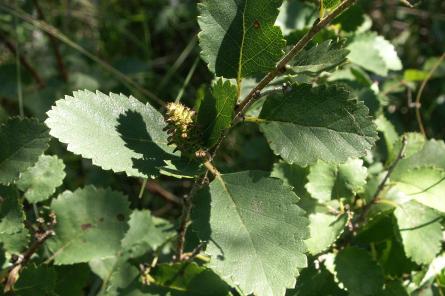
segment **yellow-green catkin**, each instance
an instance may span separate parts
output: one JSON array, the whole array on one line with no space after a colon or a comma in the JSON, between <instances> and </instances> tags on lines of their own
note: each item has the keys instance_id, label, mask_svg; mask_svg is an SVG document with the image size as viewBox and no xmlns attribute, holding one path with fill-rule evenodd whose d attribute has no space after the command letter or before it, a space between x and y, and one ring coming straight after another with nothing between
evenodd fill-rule
<instances>
[{"instance_id":1,"label":"yellow-green catkin","mask_svg":"<svg viewBox=\"0 0 445 296\"><path fill-rule=\"evenodd\" d=\"M177 145L176 150L181 151L183 155L189 158L200 157L203 155L201 147L201 139L199 129L196 123L196 112L193 110L179 103L169 103L166 107L165 120L167 124L166 130L169 135L168 140L169 145Z\"/></svg>"}]
</instances>

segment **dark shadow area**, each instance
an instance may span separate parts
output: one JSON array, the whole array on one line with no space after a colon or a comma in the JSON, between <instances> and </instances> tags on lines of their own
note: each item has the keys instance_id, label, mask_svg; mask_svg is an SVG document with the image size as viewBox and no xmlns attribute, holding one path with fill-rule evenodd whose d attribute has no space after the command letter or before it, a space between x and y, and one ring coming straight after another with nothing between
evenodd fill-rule
<instances>
[{"instance_id":1,"label":"dark shadow area","mask_svg":"<svg viewBox=\"0 0 445 296\"><path fill-rule=\"evenodd\" d=\"M147 130L146 125L141 114L134 111L128 111L118 117L118 124L116 128L118 132L124 141L126 147L137 153L142 154L142 158L139 159L133 158L133 168L148 176L158 176L160 170L175 175L182 175L193 176L199 173L199 164L182 158L178 155L167 152L154 142Z\"/></svg>"}]
</instances>

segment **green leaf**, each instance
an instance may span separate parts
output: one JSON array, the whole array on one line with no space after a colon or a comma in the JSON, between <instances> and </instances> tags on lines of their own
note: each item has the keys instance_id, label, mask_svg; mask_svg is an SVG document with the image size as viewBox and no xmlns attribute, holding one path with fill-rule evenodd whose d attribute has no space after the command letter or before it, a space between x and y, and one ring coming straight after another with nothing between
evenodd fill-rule
<instances>
[{"instance_id":1,"label":"green leaf","mask_svg":"<svg viewBox=\"0 0 445 296\"><path fill-rule=\"evenodd\" d=\"M159 174L159 168L165 165L165 161L178 158L171 153L175 147L167 146L167 134L162 130L166 126L161 114L148 104L144 105L134 98L112 93L106 95L100 92L94 93L86 90L73 92L73 96L65 96L65 99L58 100L48 113L48 118L45 122L50 129L50 134L68 145L68 150L85 158L91 159L94 164L106 170L112 170L116 172L126 172L128 176L146 177Z\"/></svg>"},{"instance_id":2,"label":"green leaf","mask_svg":"<svg viewBox=\"0 0 445 296\"><path fill-rule=\"evenodd\" d=\"M62 296L76 296L83 295L84 289L86 287L89 285L88 280L92 274L88 267L88 265L84 264L77 264L70 266L57 266L55 269L57 273L57 279L56 286L55 290L58 295Z\"/></svg>"},{"instance_id":3,"label":"green leaf","mask_svg":"<svg viewBox=\"0 0 445 296\"><path fill-rule=\"evenodd\" d=\"M62 184L66 174L64 170L65 168L63 161L56 156L52 156L42 155L34 166L29 168L21 174L19 179L17 182L17 187L21 190L25 192L24 196L29 202L34 203L46 200L53 194L54 194L57 188Z\"/></svg>"},{"instance_id":4,"label":"green leaf","mask_svg":"<svg viewBox=\"0 0 445 296\"><path fill-rule=\"evenodd\" d=\"M417 168L421 166L433 166L445 170L445 143L441 140L437 140L433 139L426 141L421 150L416 143L417 141L414 142L414 148L413 145L413 141L408 138L407 153L413 148L413 152L419 150L418 152L413 154L411 153L406 156L409 156L400 161L394 171L392 175L392 179L396 179L400 175L405 174L406 171L412 169Z\"/></svg>"},{"instance_id":5,"label":"green leaf","mask_svg":"<svg viewBox=\"0 0 445 296\"><path fill-rule=\"evenodd\" d=\"M402 69L402 64L393 45L381 36L379 36L375 33L371 32L367 32L355 36L347 48L351 51L348 57L350 61L370 71L382 76L387 76L389 70L393 70L397 71Z\"/></svg>"},{"instance_id":6,"label":"green leaf","mask_svg":"<svg viewBox=\"0 0 445 296\"><path fill-rule=\"evenodd\" d=\"M377 138L376 128L368 114L368 110L364 104L356 99L347 88L336 85L311 88L307 85L301 85L284 95L277 95L268 97L260 115L261 121L260 126L269 142L272 149L276 154L281 156L286 162L293 163L303 166L314 163L319 159L329 162L341 163L350 158L363 156L373 145Z\"/></svg>"},{"instance_id":7,"label":"green leaf","mask_svg":"<svg viewBox=\"0 0 445 296\"><path fill-rule=\"evenodd\" d=\"M228 80L224 80L221 78L213 83L211 96L206 96L201 104L198 115L198 122L203 131L203 136L206 143L207 147L211 147L216 144L226 128L230 127L234 113L234 109L237 99L237 87Z\"/></svg>"},{"instance_id":8,"label":"green leaf","mask_svg":"<svg viewBox=\"0 0 445 296\"><path fill-rule=\"evenodd\" d=\"M445 189L445 170L432 167L419 167L419 168L407 170L404 173L392 178L392 180L396 184L390 189L399 192L398 200L399 204L407 201L414 200L424 205L435 209L442 212L445 212L445 204L443 200Z\"/></svg>"},{"instance_id":9,"label":"green leaf","mask_svg":"<svg viewBox=\"0 0 445 296\"><path fill-rule=\"evenodd\" d=\"M136 210L131 213L129 223L129 229L122 241L122 247L128 254L131 258L134 258L142 255L150 250L155 250L163 244L168 239L175 235L172 225L164 220L152 217L151 213L147 210Z\"/></svg>"},{"instance_id":10,"label":"green leaf","mask_svg":"<svg viewBox=\"0 0 445 296\"><path fill-rule=\"evenodd\" d=\"M116 296L120 295L119 290L124 289L129 286L132 282L136 280L140 274L138 268L126 261L121 257L114 256L112 257L108 257L104 259L94 259L89 262L89 265L92 271L99 276L102 280L101 292L98 295Z\"/></svg>"},{"instance_id":11,"label":"green leaf","mask_svg":"<svg viewBox=\"0 0 445 296\"><path fill-rule=\"evenodd\" d=\"M356 296L378 295L378 293L382 291L384 280L382 270L373 260L370 254L365 250L354 247L349 247L339 252L335 259L335 268L338 278L349 292L349 295L353 296L358 295Z\"/></svg>"},{"instance_id":12,"label":"green leaf","mask_svg":"<svg viewBox=\"0 0 445 296\"><path fill-rule=\"evenodd\" d=\"M314 6L304 2L300 1L283 1L283 2L280 8L280 12L275 23L278 27L279 26L285 35L288 35L293 32L297 31L301 31L308 28L312 25L319 15Z\"/></svg>"},{"instance_id":13,"label":"green leaf","mask_svg":"<svg viewBox=\"0 0 445 296\"><path fill-rule=\"evenodd\" d=\"M405 158L403 159L409 158L422 150L426 143L426 139L422 134L418 133L404 133L404 137L406 137L407 143L405 150ZM401 137L393 141L393 149L392 153L388 153L388 163L393 163L398 156L401 149L402 145L403 138Z\"/></svg>"},{"instance_id":14,"label":"green leaf","mask_svg":"<svg viewBox=\"0 0 445 296\"><path fill-rule=\"evenodd\" d=\"M205 0L198 5L200 13L198 20L201 31L199 35L200 44L202 51L201 56L208 64L210 70L218 76L229 78L236 78L239 82L243 78L271 70L282 55L285 44L280 28L273 25L279 13L278 9L283 1L279 0L259 0L255 1L241 0Z\"/></svg>"},{"instance_id":15,"label":"green leaf","mask_svg":"<svg viewBox=\"0 0 445 296\"><path fill-rule=\"evenodd\" d=\"M292 63L292 70L297 73L315 74L330 70L346 61L346 58L349 53L349 50L345 49L342 42L332 42L332 40L327 40L313 47L308 50L302 52L296 56Z\"/></svg>"},{"instance_id":16,"label":"green leaf","mask_svg":"<svg viewBox=\"0 0 445 296\"><path fill-rule=\"evenodd\" d=\"M168 288L174 291L182 291L188 295L205 296L210 295L221 296L228 295L231 288L214 273L209 269L199 266L194 263L181 263L179 264L161 264L154 269L151 275L154 279L154 285Z\"/></svg>"},{"instance_id":17,"label":"green leaf","mask_svg":"<svg viewBox=\"0 0 445 296\"><path fill-rule=\"evenodd\" d=\"M394 212L396 217L405 252L408 257L418 264L430 264L441 249L442 236L441 223L441 215L434 210L414 201L400 205Z\"/></svg>"},{"instance_id":18,"label":"green leaf","mask_svg":"<svg viewBox=\"0 0 445 296\"><path fill-rule=\"evenodd\" d=\"M21 273L19 279L14 287L14 295L21 296L49 295L54 295L54 290L56 285L56 281L57 275L53 267L45 265L42 265L38 267L32 264L24 269Z\"/></svg>"},{"instance_id":19,"label":"green leaf","mask_svg":"<svg viewBox=\"0 0 445 296\"><path fill-rule=\"evenodd\" d=\"M253 293L259 295L284 295L286 288L293 287L299 269L306 266L305 248L303 240L308 237L307 220L304 216L304 212L296 204L298 198L288 186L283 186L280 180L268 177L264 173L255 170L218 176L210 185L208 189L202 190L196 200L196 204L192 212L193 226L201 239L209 242L206 251L211 257L210 267L225 280L238 285L245 294Z\"/></svg>"},{"instance_id":20,"label":"green leaf","mask_svg":"<svg viewBox=\"0 0 445 296\"><path fill-rule=\"evenodd\" d=\"M47 129L45 126L35 119L30 119L10 118L5 124L0 126L0 184L8 185L9 183L18 179L20 173L24 171L29 167L36 163L39 157L48 147L49 137Z\"/></svg>"},{"instance_id":21,"label":"green leaf","mask_svg":"<svg viewBox=\"0 0 445 296\"><path fill-rule=\"evenodd\" d=\"M349 159L346 163L338 165L329 164L321 161L310 167L310 172L308 176L309 181L306 185L306 188L313 198L317 199L321 202L325 202L332 199L345 198L352 198L358 193L363 192L367 176L367 169L363 165L363 161L360 159Z\"/></svg>"},{"instance_id":22,"label":"green leaf","mask_svg":"<svg viewBox=\"0 0 445 296\"><path fill-rule=\"evenodd\" d=\"M395 128L391 122L382 114L375 119L376 127L377 125L377 130L383 133L383 135L387 149L388 153L388 155L391 155L398 154L398 151L394 151L394 144L399 138L399 136ZM393 160L388 160L389 164ZM391 158L390 156L387 158Z\"/></svg>"},{"instance_id":23,"label":"green leaf","mask_svg":"<svg viewBox=\"0 0 445 296\"><path fill-rule=\"evenodd\" d=\"M409 296L401 281L397 280L393 280L388 283L385 284L385 288L381 295L382 296Z\"/></svg>"},{"instance_id":24,"label":"green leaf","mask_svg":"<svg viewBox=\"0 0 445 296\"><path fill-rule=\"evenodd\" d=\"M67 191L63 193L51 203L51 209L56 215L57 219L57 223L55 227L55 236L48 241L48 247L53 253L54 261L56 265L70 264L84 262L97 258L102 258L114 255L121 248L121 242L128 227L127 222L129 214L129 204L126 197L123 194L106 189L97 189L92 186L87 187L71 192Z\"/></svg>"},{"instance_id":25,"label":"green leaf","mask_svg":"<svg viewBox=\"0 0 445 296\"><path fill-rule=\"evenodd\" d=\"M292 165L281 161L281 162L274 164L273 170L270 176L283 180L284 185L293 187L294 192L301 198L311 197L310 196L305 187L305 185L307 182L307 177L309 172L309 168L304 168L297 165Z\"/></svg>"},{"instance_id":26,"label":"green leaf","mask_svg":"<svg viewBox=\"0 0 445 296\"><path fill-rule=\"evenodd\" d=\"M312 264L307 268L302 270L301 275L298 279L295 289L290 290L286 295L293 296L319 296L323 295L330 296L346 296L347 294L345 291L340 289L335 281L333 274L326 269L323 264L319 269L315 268L314 264Z\"/></svg>"},{"instance_id":27,"label":"green leaf","mask_svg":"<svg viewBox=\"0 0 445 296\"><path fill-rule=\"evenodd\" d=\"M329 213L317 212L309 215L310 238L305 241L307 247L310 254L316 255L324 251L334 243L339 237L343 232L345 228L348 221L348 214L337 215Z\"/></svg>"},{"instance_id":28,"label":"green leaf","mask_svg":"<svg viewBox=\"0 0 445 296\"><path fill-rule=\"evenodd\" d=\"M29 234L24 224L25 218L25 214L23 211L22 205L20 202L15 189L10 187L5 187L0 185L0 243L3 244L3 249L11 253L20 253L25 248L29 241Z\"/></svg>"}]
</instances>

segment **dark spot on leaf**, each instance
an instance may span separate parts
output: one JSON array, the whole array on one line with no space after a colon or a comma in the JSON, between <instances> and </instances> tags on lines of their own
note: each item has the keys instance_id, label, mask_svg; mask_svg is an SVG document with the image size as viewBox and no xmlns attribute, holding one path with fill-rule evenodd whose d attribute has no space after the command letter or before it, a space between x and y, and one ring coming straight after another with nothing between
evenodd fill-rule
<instances>
[{"instance_id":1,"label":"dark spot on leaf","mask_svg":"<svg viewBox=\"0 0 445 296\"><path fill-rule=\"evenodd\" d=\"M261 25L259 21L257 20L255 20L253 25L255 25L253 26L257 29L259 29Z\"/></svg>"},{"instance_id":2,"label":"dark spot on leaf","mask_svg":"<svg viewBox=\"0 0 445 296\"><path fill-rule=\"evenodd\" d=\"M81 227L82 230L84 231L92 227L93 225L89 223L85 223L87 224L82 224Z\"/></svg>"},{"instance_id":3,"label":"dark spot on leaf","mask_svg":"<svg viewBox=\"0 0 445 296\"><path fill-rule=\"evenodd\" d=\"M104 218L102 216L100 219L99 217L99 222L103 222L104 220Z\"/></svg>"},{"instance_id":4,"label":"dark spot on leaf","mask_svg":"<svg viewBox=\"0 0 445 296\"><path fill-rule=\"evenodd\" d=\"M125 220L125 216L123 214L119 214L118 213L117 218L119 221L124 221Z\"/></svg>"}]
</instances>

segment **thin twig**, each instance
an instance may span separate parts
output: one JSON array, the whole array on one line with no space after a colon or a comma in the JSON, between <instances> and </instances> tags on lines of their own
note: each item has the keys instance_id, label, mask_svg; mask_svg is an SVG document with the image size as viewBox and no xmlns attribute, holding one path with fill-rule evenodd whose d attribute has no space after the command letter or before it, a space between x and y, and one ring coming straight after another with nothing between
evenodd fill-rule
<instances>
[{"instance_id":1,"label":"thin twig","mask_svg":"<svg viewBox=\"0 0 445 296\"><path fill-rule=\"evenodd\" d=\"M258 95L272 80L285 71L288 64L296 55L300 53L315 36L320 31L328 25L338 16L344 12L356 2L356 0L345 0L335 9L332 12L322 19L317 19L311 28L293 47L278 63L275 68L264 77L258 84L243 100L238 107L237 114L232 122L235 124L240 120L247 109L258 99Z\"/></svg>"},{"instance_id":2,"label":"thin twig","mask_svg":"<svg viewBox=\"0 0 445 296\"><path fill-rule=\"evenodd\" d=\"M36 234L36 239L33 243L23 254L19 255L17 260L9 269L8 277L4 289L4 293L11 291L19 276L20 271L27 263L31 258L43 244L47 239L54 235L54 230L47 230L40 234Z\"/></svg>"},{"instance_id":3,"label":"thin twig","mask_svg":"<svg viewBox=\"0 0 445 296\"><path fill-rule=\"evenodd\" d=\"M421 115L420 111L421 105L421 98L424 90L428 82L431 78L432 76L439 67L445 58L445 52L444 52L439 59L435 64L431 70L429 72L427 76L423 81L420 87L416 97L416 103L415 101L416 111L416 116L420 131L426 138L426 132L423 124Z\"/></svg>"},{"instance_id":4,"label":"thin twig","mask_svg":"<svg viewBox=\"0 0 445 296\"><path fill-rule=\"evenodd\" d=\"M358 228L360 224L364 221L372 206L374 204L378 201L378 197L385 187L386 183L389 179L400 160L402 160L405 156L406 149L408 142L407 137L404 135L402 138L402 143L401 148L396 158L388 169L388 170L385 176L379 184L369 203L366 204L361 212L353 224L354 230Z\"/></svg>"},{"instance_id":5,"label":"thin twig","mask_svg":"<svg viewBox=\"0 0 445 296\"><path fill-rule=\"evenodd\" d=\"M38 85L39 88L43 88L45 86L45 82L44 81L40 75L36 70L29 62L23 54L19 55L20 60L20 64L29 72L35 81ZM4 32L0 31L0 42L3 42L7 49L13 54L17 56L17 50L15 46L6 36Z\"/></svg>"},{"instance_id":6,"label":"thin twig","mask_svg":"<svg viewBox=\"0 0 445 296\"><path fill-rule=\"evenodd\" d=\"M147 188L150 192L158 195L170 202L174 203L175 204L182 204L181 200L175 195L161 186L158 182L150 180L148 181L147 182Z\"/></svg>"},{"instance_id":7,"label":"thin twig","mask_svg":"<svg viewBox=\"0 0 445 296\"><path fill-rule=\"evenodd\" d=\"M183 210L180 219L180 223L178 231L178 236L177 240L176 253L175 261L179 262L185 259L183 254L185 241L185 237L189 223L190 216L192 207L192 199L196 193L206 181L208 173L208 169L201 178L196 179L189 194L184 197L183 204Z\"/></svg>"},{"instance_id":8,"label":"thin twig","mask_svg":"<svg viewBox=\"0 0 445 296\"><path fill-rule=\"evenodd\" d=\"M176 103L179 103L184 93L185 89L189 83L193 75L200 60L200 56L198 55L195 60L187 75L181 88L175 100Z\"/></svg>"},{"instance_id":9,"label":"thin twig","mask_svg":"<svg viewBox=\"0 0 445 296\"><path fill-rule=\"evenodd\" d=\"M47 33L47 35L51 44L56 60L60 76L65 82L68 81L68 73L67 73L65 65L57 42L53 35ZM33 0L33 3L36 9L38 16L42 21L46 21L45 16L38 2L38 0Z\"/></svg>"}]
</instances>

